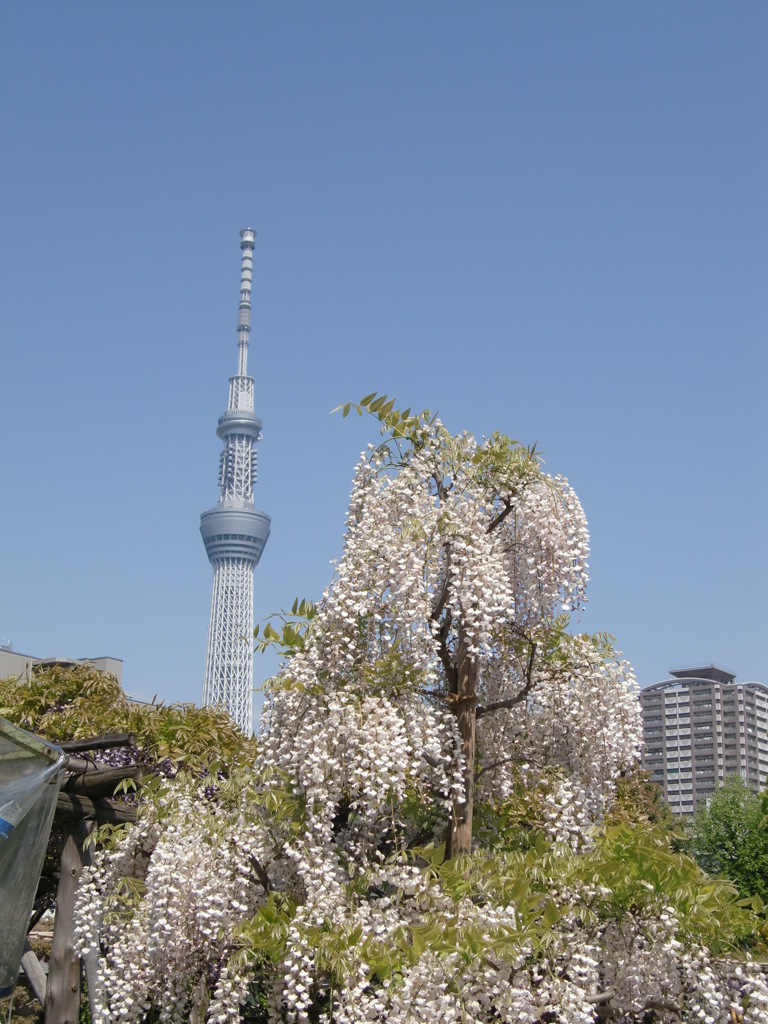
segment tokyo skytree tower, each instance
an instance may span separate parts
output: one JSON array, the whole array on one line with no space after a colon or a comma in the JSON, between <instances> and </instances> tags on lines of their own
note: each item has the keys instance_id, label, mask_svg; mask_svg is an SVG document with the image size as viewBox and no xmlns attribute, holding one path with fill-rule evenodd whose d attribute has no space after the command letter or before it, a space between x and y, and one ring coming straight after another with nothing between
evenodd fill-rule
<instances>
[{"instance_id":1,"label":"tokyo skytree tower","mask_svg":"<svg viewBox=\"0 0 768 1024\"><path fill-rule=\"evenodd\" d=\"M237 328L239 355L237 375L230 378L228 410L219 418L217 432L224 445L220 458L219 476L220 496L216 507L202 513L200 530L213 571L213 581L205 675L202 698L203 705L223 705L246 735L252 734L253 684L253 595L254 571L270 533L270 517L254 507L253 494L257 468L256 442L261 438L261 421L254 412L254 379L247 375L247 357L250 330L252 257L256 232L248 228L241 230L241 290Z\"/></svg>"}]
</instances>

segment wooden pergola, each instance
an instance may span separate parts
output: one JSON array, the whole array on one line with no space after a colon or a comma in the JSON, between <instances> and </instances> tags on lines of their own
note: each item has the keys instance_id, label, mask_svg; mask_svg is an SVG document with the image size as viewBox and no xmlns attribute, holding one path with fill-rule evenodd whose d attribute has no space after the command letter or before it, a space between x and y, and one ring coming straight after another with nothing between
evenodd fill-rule
<instances>
[{"instance_id":1,"label":"wooden pergola","mask_svg":"<svg viewBox=\"0 0 768 1024\"><path fill-rule=\"evenodd\" d=\"M98 765L91 752L135 745L136 737L132 734L111 734L85 739L60 742L56 745L69 755L65 776L59 793L53 824L63 830L64 840L57 871L41 874L35 910L30 921L27 940L21 964L32 991L44 1008L44 1024L77 1024L80 1010L82 973L84 968L90 999L96 987L96 953L91 952L81 960L74 948L74 901L83 867L91 861L92 851L86 840L96 826L106 822L119 823L136 821L136 805L112 797L119 783L128 779L139 780L146 768L136 763L118 767ZM29 934L50 907L55 906L53 934L47 977L43 966L29 944Z\"/></svg>"}]
</instances>

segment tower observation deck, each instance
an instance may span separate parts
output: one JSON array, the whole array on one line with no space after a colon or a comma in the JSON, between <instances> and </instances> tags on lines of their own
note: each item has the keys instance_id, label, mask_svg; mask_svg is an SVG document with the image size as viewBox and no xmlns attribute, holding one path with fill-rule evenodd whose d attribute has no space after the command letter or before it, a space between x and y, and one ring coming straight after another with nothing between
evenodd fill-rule
<instances>
[{"instance_id":1,"label":"tower observation deck","mask_svg":"<svg viewBox=\"0 0 768 1024\"><path fill-rule=\"evenodd\" d=\"M254 412L254 379L247 375L247 356L250 332L252 257L256 232L248 228L241 230L241 288L237 327L238 339L238 373L230 378L228 408L218 420L217 434L223 443L219 469L220 495L217 506L202 513L200 527L207 554L213 568L213 580L205 675L202 698L203 705L223 705L247 736L252 733L253 683L253 593L254 571L270 533L270 517L254 507L253 494L257 471L256 444L261 436L261 421Z\"/></svg>"}]
</instances>

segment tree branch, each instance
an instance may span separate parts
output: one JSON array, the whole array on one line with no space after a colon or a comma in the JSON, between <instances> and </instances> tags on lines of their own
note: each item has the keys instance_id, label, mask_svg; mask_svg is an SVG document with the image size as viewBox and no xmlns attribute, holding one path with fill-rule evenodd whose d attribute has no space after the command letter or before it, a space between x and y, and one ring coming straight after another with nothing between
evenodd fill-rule
<instances>
[{"instance_id":1,"label":"tree branch","mask_svg":"<svg viewBox=\"0 0 768 1024\"><path fill-rule=\"evenodd\" d=\"M442 480L435 471L432 475L432 478L436 485L436 490L437 496L441 502L447 498L449 490L451 489L452 483L446 488Z\"/></svg>"},{"instance_id":2,"label":"tree branch","mask_svg":"<svg viewBox=\"0 0 768 1024\"><path fill-rule=\"evenodd\" d=\"M608 1000L614 997L615 991L612 987L602 992L592 995L588 995L584 997L586 1002L592 1004L597 1004Z\"/></svg>"},{"instance_id":3,"label":"tree branch","mask_svg":"<svg viewBox=\"0 0 768 1024\"><path fill-rule=\"evenodd\" d=\"M430 614L430 621L433 622L437 621L443 610L447 599L449 586L449 578L446 573L439 596Z\"/></svg>"},{"instance_id":4,"label":"tree branch","mask_svg":"<svg viewBox=\"0 0 768 1024\"><path fill-rule=\"evenodd\" d=\"M273 890L272 884L264 868L255 856L251 855L250 858L251 864L258 879L265 891L268 893Z\"/></svg>"},{"instance_id":5,"label":"tree branch","mask_svg":"<svg viewBox=\"0 0 768 1024\"><path fill-rule=\"evenodd\" d=\"M541 768L541 765L531 758L527 758L515 755L512 755L486 766L480 766L478 770L478 776L510 762L517 762L525 764L533 764L536 768Z\"/></svg>"},{"instance_id":6,"label":"tree branch","mask_svg":"<svg viewBox=\"0 0 768 1024\"><path fill-rule=\"evenodd\" d=\"M487 531L489 534L505 520L514 507L510 499L504 499L504 507L491 521L488 526Z\"/></svg>"},{"instance_id":7,"label":"tree branch","mask_svg":"<svg viewBox=\"0 0 768 1024\"><path fill-rule=\"evenodd\" d=\"M670 1001L664 1000L653 1000L645 1005L644 1010L658 1010L672 1013L678 1022L682 1021L681 1013L683 1008Z\"/></svg>"},{"instance_id":8,"label":"tree branch","mask_svg":"<svg viewBox=\"0 0 768 1024\"><path fill-rule=\"evenodd\" d=\"M533 685L533 668L537 645L535 641L530 641L530 650L526 672L526 680L524 686L514 697L498 701L485 706L478 706L477 711L477 719L501 709L510 709L525 700Z\"/></svg>"},{"instance_id":9,"label":"tree branch","mask_svg":"<svg viewBox=\"0 0 768 1024\"><path fill-rule=\"evenodd\" d=\"M451 559L451 547L449 542L445 542L444 549L446 558L445 573L441 589L436 601L430 613L430 622L436 622L442 613L447 599L449 587Z\"/></svg>"},{"instance_id":10,"label":"tree branch","mask_svg":"<svg viewBox=\"0 0 768 1024\"><path fill-rule=\"evenodd\" d=\"M445 672L450 693L455 693L457 688L458 673L449 649L447 643L448 636L452 622L452 615L449 609L445 617L438 635L439 643L439 656Z\"/></svg>"}]
</instances>

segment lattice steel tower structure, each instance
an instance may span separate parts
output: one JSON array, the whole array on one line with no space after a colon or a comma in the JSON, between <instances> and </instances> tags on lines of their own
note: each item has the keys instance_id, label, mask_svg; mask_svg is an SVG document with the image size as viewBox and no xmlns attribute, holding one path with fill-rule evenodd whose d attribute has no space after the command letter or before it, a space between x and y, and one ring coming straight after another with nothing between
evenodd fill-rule
<instances>
[{"instance_id":1,"label":"lattice steel tower structure","mask_svg":"<svg viewBox=\"0 0 768 1024\"><path fill-rule=\"evenodd\" d=\"M270 517L254 507L253 492L257 469L256 443L261 437L261 421L254 412L254 379L247 375L247 356L250 332L252 257L256 232L247 227L241 231L241 291L237 326L239 355L237 375L230 378L228 409L218 420L217 434L223 441L219 472L220 497L216 507L202 513L200 530L213 571L213 581L205 676L202 698L203 705L223 705L247 735L252 734L253 682L253 594L254 572L270 532Z\"/></svg>"}]
</instances>

